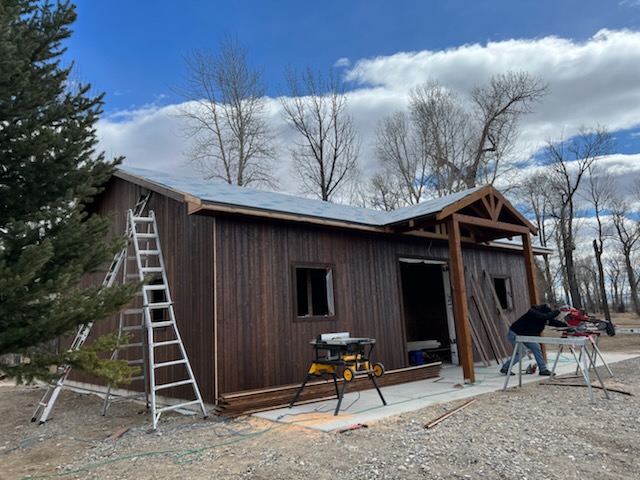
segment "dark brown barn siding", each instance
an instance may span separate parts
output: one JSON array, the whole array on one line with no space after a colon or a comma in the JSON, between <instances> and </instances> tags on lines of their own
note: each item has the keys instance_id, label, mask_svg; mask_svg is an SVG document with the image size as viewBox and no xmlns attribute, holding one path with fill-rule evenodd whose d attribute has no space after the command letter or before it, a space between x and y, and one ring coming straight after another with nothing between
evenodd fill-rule
<instances>
[{"instance_id":1,"label":"dark brown barn siding","mask_svg":"<svg viewBox=\"0 0 640 480\"><path fill-rule=\"evenodd\" d=\"M321 333L347 331L352 335L376 338L373 360L382 362L388 370L407 367L406 342L398 259L403 257L448 261L447 243L408 235L390 235L278 221L226 215L217 216L187 215L186 204L154 193L147 208L156 212L165 262L180 332L205 401L213 402L218 394L296 383L302 380L314 355L309 341ZM509 275L514 294L514 310L505 312L511 322L529 307L523 256L519 251L502 251L464 245L463 258L467 272L473 271L488 303L493 308L493 298L484 275ZM333 269L336 316L331 318L300 319L295 316L292 273L295 265L330 265ZM101 213L116 211L114 233L120 236L125 230L125 211L132 207L144 190L124 180L114 179L97 204ZM97 323L91 337L116 330L116 321ZM190 389L169 391L170 396L190 397ZM216 381L214 367L217 356L219 392L214 391ZM217 349L214 349L214 319L217 319ZM92 380L76 375L82 382Z\"/></svg>"},{"instance_id":2,"label":"dark brown barn siding","mask_svg":"<svg viewBox=\"0 0 640 480\"><path fill-rule=\"evenodd\" d=\"M220 333L220 393L299 382L308 369L313 353L308 342L320 333L346 331L352 335L377 338L374 357L390 369L407 367L403 316L397 263L399 257L448 259L446 244L418 238L381 235L273 222L227 218L217 219L218 259L218 318ZM333 267L336 311L335 317L326 319L297 319L294 310L292 267L296 264L325 264ZM489 274L510 274L516 283L525 276L521 253L499 253L479 248L465 250L465 263L481 273L484 268ZM517 309L527 302L523 298ZM487 285L486 298L491 299ZM514 289L527 287L514 284Z\"/></svg>"},{"instance_id":3,"label":"dark brown barn siding","mask_svg":"<svg viewBox=\"0 0 640 480\"><path fill-rule=\"evenodd\" d=\"M155 212L170 290L174 305L177 324L203 397L209 402L214 402L213 333L213 315L214 299L213 276L213 231L214 219L207 217L188 216L185 204L155 193L150 198L147 209ZM132 208L145 190L121 179L112 178L104 194L96 202L99 214L114 212L113 235L121 235L125 232L127 210ZM117 330L117 318L113 318L95 323L89 340ZM190 386L167 391L167 395L182 398L194 398ZM159 381L163 383L168 382L171 375L179 375L184 378L181 371L165 369ZM73 379L95 383L95 379L75 373ZM137 383L130 388L141 389L142 385ZM92 280L102 282L103 275ZM162 354L157 361L163 359Z\"/></svg>"}]
</instances>

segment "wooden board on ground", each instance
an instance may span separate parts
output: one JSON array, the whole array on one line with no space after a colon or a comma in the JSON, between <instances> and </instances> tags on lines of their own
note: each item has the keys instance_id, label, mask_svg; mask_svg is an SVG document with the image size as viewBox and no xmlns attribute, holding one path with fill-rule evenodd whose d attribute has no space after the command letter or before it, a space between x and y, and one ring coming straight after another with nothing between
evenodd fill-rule
<instances>
[{"instance_id":1,"label":"wooden board on ground","mask_svg":"<svg viewBox=\"0 0 640 480\"><path fill-rule=\"evenodd\" d=\"M267 389L255 390L244 392L235 392L221 395L216 410L219 415L231 417L288 406L301 384L297 384ZM442 362L434 362L426 365L410 367L389 371L383 376L376 379L379 386L383 387L439 377ZM336 398L336 392L333 379L329 376L327 380L310 381L301 392L296 405L326 398ZM347 386L347 393L375 388L368 376L358 376ZM343 379L338 381L338 389L342 388Z\"/></svg>"}]
</instances>

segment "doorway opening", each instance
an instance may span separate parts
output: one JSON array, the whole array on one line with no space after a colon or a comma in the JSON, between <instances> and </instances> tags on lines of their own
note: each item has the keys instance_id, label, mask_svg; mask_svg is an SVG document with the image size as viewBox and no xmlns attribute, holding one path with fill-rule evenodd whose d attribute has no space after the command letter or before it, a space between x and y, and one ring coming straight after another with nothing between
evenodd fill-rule
<instances>
[{"instance_id":1,"label":"doorway opening","mask_svg":"<svg viewBox=\"0 0 640 480\"><path fill-rule=\"evenodd\" d=\"M402 298L407 348L407 361L409 365L418 365L422 362L433 361L441 361L457 365L459 362L457 349L452 297L447 263L443 261L401 258L399 262Z\"/></svg>"}]
</instances>

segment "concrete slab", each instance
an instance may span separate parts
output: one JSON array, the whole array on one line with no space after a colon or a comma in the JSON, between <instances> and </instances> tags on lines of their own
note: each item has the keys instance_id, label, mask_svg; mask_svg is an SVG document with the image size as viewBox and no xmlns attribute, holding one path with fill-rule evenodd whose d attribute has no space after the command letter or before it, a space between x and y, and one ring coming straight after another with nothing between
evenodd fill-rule
<instances>
[{"instance_id":1,"label":"concrete slab","mask_svg":"<svg viewBox=\"0 0 640 480\"><path fill-rule=\"evenodd\" d=\"M465 399L486 393L503 389L505 376L499 373L500 365L494 364L488 368L481 364L475 366L476 380L475 384L464 384L462 370L459 366L443 365L439 378L420 381L386 387L380 389L388 405L384 405L375 389L358 392L347 393L343 399L339 415L334 415L338 399L332 399L257 413L254 416L277 422L294 424L328 432L366 424L373 421L436 404ZM563 352L559 358L556 370L557 375L576 373L576 363L570 352ZM615 368L611 364L638 356L624 353L608 353L602 352L602 356L615 375ZM522 384L547 380L548 378L537 374L522 376ZM518 388L518 376L510 376L508 388ZM550 369L556 356L556 351L547 349ZM536 363L532 360L525 360L522 367ZM610 376L605 371L603 381ZM585 392L585 402L589 402L588 396ZM596 394L596 401L601 401L600 396ZM598 358L597 365L601 367L602 363Z\"/></svg>"}]
</instances>

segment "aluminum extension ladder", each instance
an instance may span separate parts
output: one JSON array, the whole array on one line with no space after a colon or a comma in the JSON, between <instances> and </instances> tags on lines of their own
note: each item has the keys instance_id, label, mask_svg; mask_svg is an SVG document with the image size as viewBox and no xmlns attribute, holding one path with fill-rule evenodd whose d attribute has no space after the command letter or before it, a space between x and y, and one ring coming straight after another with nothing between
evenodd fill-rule
<instances>
[{"instance_id":1,"label":"aluminum extension ladder","mask_svg":"<svg viewBox=\"0 0 640 480\"><path fill-rule=\"evenodd\" d=\"M40 425L45 423L71 370L71 365L62 365L58 367L59 378L55 383L48 386L47 390L36 408L30 421L34 422L38 420ZM117 253L116 252L102 284L103 289L112 287L119 271L123 264L127 254L127 246ZM68 351L71 352L80 349L87 339L93 326L94 322L89 322L78 327L77 333ZM140 215L144 210L147 204L150 194L141 197L135 205L133 210L136 215ZM127 226L125 234L130 242L132 233Z\"/></svg>"},{"instance_id":2,"label":"aluminum extension ladder","mask_svg":"<svg viewBox=\"0 0 640 480\"><path fill-rule=\"evenodd\" d=\"M174 308L168 284L165 266L154 212L150 211L148 216L140 216L129 210L128 221L134 255L126 258L135 261L136 274L128 272L127 261L123 268L123 281L129 278L147 282L142 288L137 305L120 313L118 337L131 336L132 342L124 341L119 350L114 351L112 358L117 358L120 350L128 348L135 358L135 348L142 354L140 358L128 359L129 365L142 365L142 376L136 379L144 381L147 407L151 407L154 431L162 413L194 405L199 407L205 419L208 415L176 324ZM195 399L159 408L156 397L158 392L186 385L191 386ZM109 389L105 398L103 415L114 401L131 397L115 397ZM182 379L175 381L167 381L177 377Z\"/></svg>"}]
</instances>

